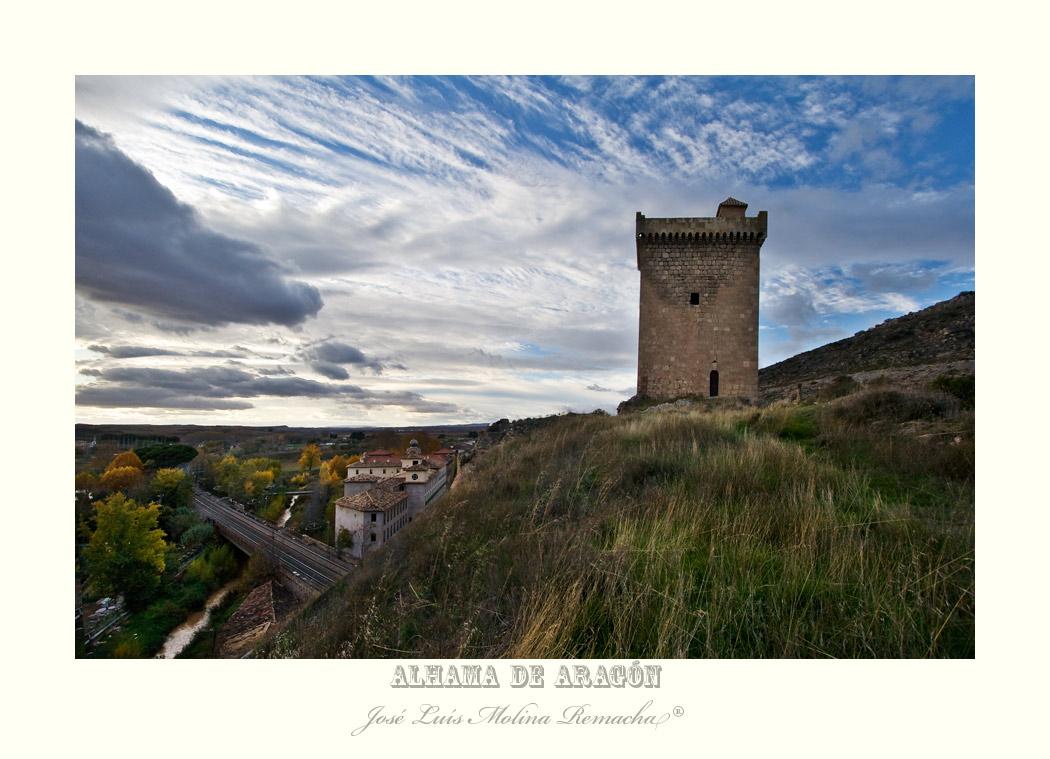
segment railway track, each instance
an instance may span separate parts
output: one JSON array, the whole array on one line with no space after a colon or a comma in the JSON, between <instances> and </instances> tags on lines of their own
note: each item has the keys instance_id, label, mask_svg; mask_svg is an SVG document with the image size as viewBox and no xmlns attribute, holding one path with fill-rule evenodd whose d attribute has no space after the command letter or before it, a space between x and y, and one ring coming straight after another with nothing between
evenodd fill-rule
<instances>
[{"instance_id":1,"label":"railway track","mask_svg":"<svg viewBox=\"0 0 1050 759\"><path fill-rule=\"evenodd\" d=\"M288 573L319 592L325 591L353 570L353 565L338 558L332 547L316 545L282 530L249 512L241 505L229 499L219 497L196 488L193 495L195 507L201 515L215 524L221 533L247 553L264 552L270 556L278 570Z\"/></svg>"}]
</instances>

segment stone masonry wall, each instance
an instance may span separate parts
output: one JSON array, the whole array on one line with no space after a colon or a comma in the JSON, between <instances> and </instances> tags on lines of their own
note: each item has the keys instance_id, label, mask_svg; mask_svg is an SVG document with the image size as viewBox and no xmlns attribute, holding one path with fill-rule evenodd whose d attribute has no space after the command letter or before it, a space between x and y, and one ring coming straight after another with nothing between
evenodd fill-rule
<instances>
[{"instance_id":1,"label":"stone masonry wall","mask_svg":"<svg viewBox=\"0 0 1050 759\"><path fill-rule=\"evenodd\" d=\"M758 219L639 219L638 265L641 272L638 393L652 398L673 398L688 395L708 396L710 374L717 360L720 396L758 397L759 250L764 239L765 214ZM682 227L714 230L716 234L662 234L659 229ZM699 293L699 305L690 303L691 293Z\"/></svg>"}]
</instances>

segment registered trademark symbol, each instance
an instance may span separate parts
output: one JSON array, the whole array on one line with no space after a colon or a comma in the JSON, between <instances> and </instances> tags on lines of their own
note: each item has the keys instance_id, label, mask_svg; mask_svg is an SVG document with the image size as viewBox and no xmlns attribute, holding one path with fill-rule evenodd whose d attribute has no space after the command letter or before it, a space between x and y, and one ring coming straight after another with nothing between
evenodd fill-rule
<instances>
[{"instance_id":1,"label":"registered trademark symbol","mask_svg":"<svg viewBox=\"0 0 1050 759\"><path fill-rule=\"evenodd\" d=\"M673 710L674 716L679 717L684 716L684 709L680 706L675 706Z\"/></svg>"}]
</instances>

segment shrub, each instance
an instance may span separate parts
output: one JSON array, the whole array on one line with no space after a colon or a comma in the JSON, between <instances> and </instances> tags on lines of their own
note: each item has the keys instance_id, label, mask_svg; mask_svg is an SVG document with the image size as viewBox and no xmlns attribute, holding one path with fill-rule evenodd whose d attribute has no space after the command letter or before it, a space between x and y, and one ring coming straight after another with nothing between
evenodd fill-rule
<instances>
[{"instance_id":1,"label":"shrub","mask_svg":"<svg viewBox=\"0 0 1050 759\"><path fill-rule=\"evenodd\" d=\"M257 552L249 558L245 572L245 578L251 584L259 584L263 581L271 579L275 576L275 569L273 564L269 557L263 552Z\"/></svg>"},{"instance_id":2,"label":"shrub","mask_svg":"<svg viewBox=\"0 0 1050 759\"><path fill-rule=\"evenodd\" d=\"M830 401L853 393L860 389L862 385L849 375L842 375L837 377L829 384L821 389L817 395L817 399L821 401Z\"/></svg>"},{"instance_id":3,"label":"shrub","mask_svg":"<svg viewBox=\"0 0 1050 759\"><path fill-rule=\"evenodd\" d=\"M276 522L284 511L286 506L286 496L282 495L277 495L272 498L263 506L257 512L259 516L271 522Z\"/></svg>"},{"instance_id":4,"label":"shrub","mask_svg":"<svg viewBox=\"0 0 1050 759\"><path fill-rule=\"evenodd\" d=\"M815 437L818 431L815 421L811 415L798 414L790 417L780 430L778 435L781 439L798 442L811 439Z\"/></svg>"},{"instance_id":5,"label":"shrub","mask_svg":"<svg viewBox=\"0 0 1050 759\"><path fill-rule=\"evenodd\" d=\"M182 533L180 542L183 546L193 548L199 547L211 541L215 534L214 527L209 523L203 521L188 528Z\"/></svg>"},{"instance_id":6,"label":"shrub","mask_svg":"<svg viewBox=\"0 0 1050 759\"><path fill-rule=\"evenodd\" d=\"M236 572L237 562L229 545L222 544L208 547L203 554L191 562L186 571L186 576L189 580L201 583L209 590L219 586L227 578Z\"/></svg>"},{"instance_id":7,"label":"shrub","mask_svg":"<svg viewBox=\"0 0 1050 759\"><path fill-rule=\"evenodd\" d=\"M953 409L952 401L942 395L879 389L867 391L839 401L833 408L833 415L840 420L855 423L868 423L878 420L899 422L947 417Z\"/></svg>"},{"instance_id":8,"label":"shrub","mask_svg":"<svg viewBox=\"0 0 1050 759\"><path fill-rule=\"evenodd\" d=\"M966 408L973 408L975 404L975 375L960 376L946 375L940 375L930 384L933 389L947 394L959 399Z\"/></svg>"},{"instance_id":9,"label":"shrub","mask_svg":"<svg viewBox=\"0 0 1050 759\"><path fill-rule=\"evenodd\" d=\"M143 649L141 643L135 638L129 638L122 639L115 648L113 654L114 658L141 658L143 655Z\"/></svg>"}]
</instances>

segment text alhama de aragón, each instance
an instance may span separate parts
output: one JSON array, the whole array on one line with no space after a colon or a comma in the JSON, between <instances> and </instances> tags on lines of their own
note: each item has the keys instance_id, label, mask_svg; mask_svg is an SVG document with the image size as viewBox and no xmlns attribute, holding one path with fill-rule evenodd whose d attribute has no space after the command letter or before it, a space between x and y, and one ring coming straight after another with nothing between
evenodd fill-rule
<instances>
[{"instance_id":1,"label":"text alhama de arag\u00f3n","mask_svg":"<svg viewBox=\"0 0 1050 759\"><path fill-rule=\"evenodd\" d=\"M498 688L502 685L494 665L436 664L436 665L396 665L390 686L394 688ZM661 665L641 665L637 660L628 665L559 665L553 685L558 688L660 688ZM543 665L511 665L506 675L508 684L514 688L545 688L545 671Z\"/></svg>"}]
</instances>

